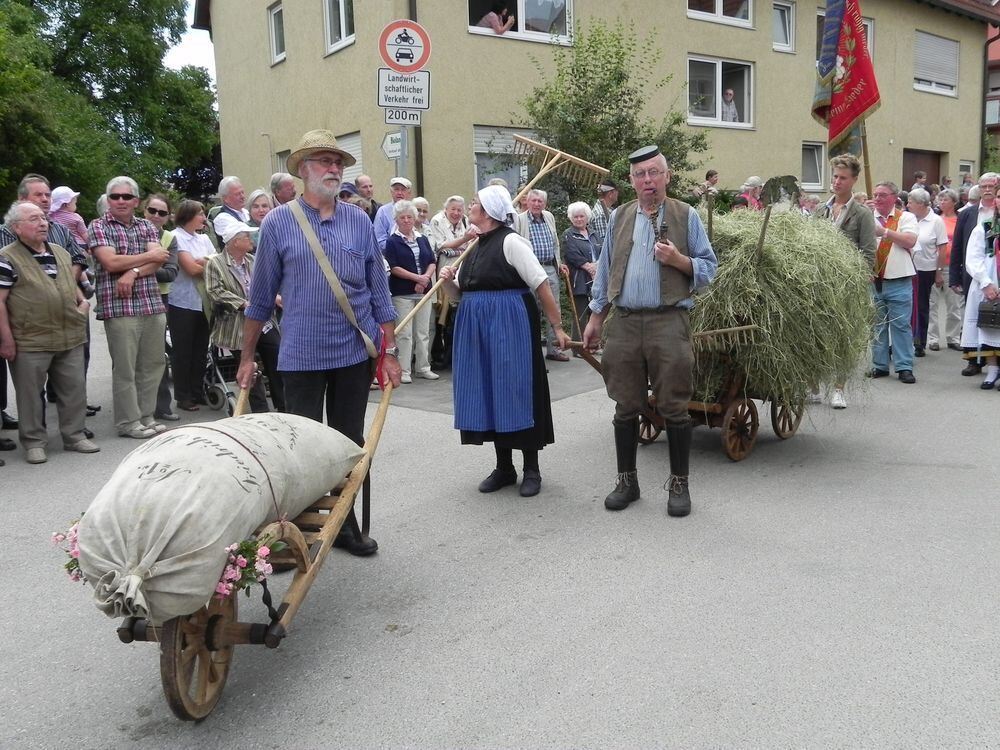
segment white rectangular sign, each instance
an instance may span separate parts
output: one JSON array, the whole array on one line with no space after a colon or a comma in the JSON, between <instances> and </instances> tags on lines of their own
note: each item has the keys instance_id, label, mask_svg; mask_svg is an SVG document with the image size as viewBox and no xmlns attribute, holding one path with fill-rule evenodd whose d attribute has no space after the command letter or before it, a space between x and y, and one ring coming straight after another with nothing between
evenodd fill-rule
<instances>
[{"instance_id":1,"label":"white rectangular sign","mask_svg":"<svg viewBox=\"0 0 1000 750\"><path fill-rule=\"evenodd\" d=\"M387 68L379 68L378 73L378 106L386 108L426 110L430 108L430 71L418 71L411 73L399 73Z\"/></svg>"},{"instance_id":2,"label":"white rectangular sign","mask_svg":"<svg viewBox=\"0 0 1000 750\"><path fill-rule=\"evenodd\" d=\"M385 134L382 142L381 147L387 159L392 160L401 158L402 154L402 134L398 131Z\"/></svg>"},{"instance_id":3,"label":"white rectangular sign","mask_svg":"<svg viewBox=\"0 0 1000 750\"><path fill-rule=\"evenodd\" d=\"M412 110L392 108L383 108L385 120L385 124L390 125L421 126L421 110Z\"/></svg>"}]
</instances>

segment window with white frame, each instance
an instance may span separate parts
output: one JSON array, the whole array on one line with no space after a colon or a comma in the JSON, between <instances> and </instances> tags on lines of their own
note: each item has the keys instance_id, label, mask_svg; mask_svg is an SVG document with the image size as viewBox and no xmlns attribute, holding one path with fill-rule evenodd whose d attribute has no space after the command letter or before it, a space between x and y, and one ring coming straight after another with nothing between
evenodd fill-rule
<instances>
[{"instance_id":1,"label":"window with white frame","mask_svg":"<svg viewBox=\"0 0 1000 750\"><path fill-rule=\"evenodd\" d=\"M974 173L975 163L976 162L960 160L958 163L958 172L960 178L959 183L960 185L964 180L965 175L968 174L975 181Z\"/></svg>"},{"instance_id":2,"label":"window with white frame","mask_svg":"<svg viewBox=\"0 0 1000 750\"><path fill-rule=\"evenodd\" d=\"M342 182L354 182L359 175L364 174L362 154L362 144L360 130L355 132L343 135L336 136L337 146L344 151L352 155L356 159L356 163L350 167L345 167L342 171Z\"/></svg>"},{"instance_id":3,"label":"window with white frame","mask_svg":"<svg viewBox=\"0 0 1000 750\"><path fill-rule=\"evenodd\" d=\"M794 30L795 26L794 17L794 3L786 2L774 2L772 12L773 50L784 52L794 52Z\"/></svg>"},{"instance_id":4,"label":"window with white frame","mask_svg":"<svg viewBox=\"0 0 1000 750\"><path fill-rule=\"evenodd\" d=\"M800 185L803 190L822 191L826 189L826 182L824 178L824 170L826 162L825 155L825 144L807 142L802 144L801 161L801 176Z\"/></svg>"},{"instance_id":5,"label":"window with white frame","mask_svg":"<svg viewBox=\"0 0 1000 750\"><path fill-rule=\"evenodd\" d=\"M752 87L753 67L750 63L702 57L688 57L688 86L689 102L688 123L695 125L720 125L732 127L751 127L753 123L752 100Z\"/></svg>"},{"instance_id":6,"label":"window with white frame","mask_svg":"<svg viewBox=\"0 0 1000 750\"><path fill-rule=\"evenodd\" d=\"M276 153L275 156L276 163L274 169L276 171L287 172L287 161L291 153L291 150L283 150Z\"/></svg>"},{"instance_id":7,"label":"window with white frame","mask_svg":"<svg viewBox=\"0 0 1000 750\"><path fill-rule=\"evenodd\" d=\"M502 34L506 37L536 41L566 43L571 42L572 20L572 0L510 0L506 3L495 3L490 0L468 0L469 22L469 32L495 36L494 23L505 25L507 16L500 18L492 8L497 5L505 5L515 20L508 30Z\"/></svg>"},{"instance_id":8,"label":"window with white frame","mask_svg":"<svg viewBox=\"0 0 1000 750\"><path fill-rule=\"evenodd\" d=\"M280 2L268 8L268 17L272 64L278 63L284 60L286 55L282 5Z\"/></svg>"},{"instance_id":9,"label":"window with white frame","mask_svg":"<svg viewBox=\"0 0 1000 750\"><path fill-rule=\"evenodd\" d=\"M917 30L915 34L914 49L914 89L922 91L955 96L957 92L959 69L959 42Z\"/></svg>"},{"instance_id":10,"label":"window with white frame","mask_svg":"<svg viewBox=\"0 0 1000 750\"><path fill-rule=\"evenodd\" d=\"M528 171L526 165L519 163L512 163L503 157L513 152L515 133L535 140L536 134L530 130L504 127L474 125L475 189L478 190L486 186L489 180L498 177L505 180L512 195L516 193L518 185L528 181Z\"/></svg>"},{"instance_id":11,"label":"window with white frame","mask_svg":"<svg viewBox=\"0 0 1000 750\"><path fill-rule=\"evenodd\" d=\"M324 0L324 18L326 55L351 44L355 41L355 31L353 13L353 0Z\"/></svg>"},{"instance_id":12,"label":"window with white frame","mask_svg":"<svg viewBox=\"0 0 1000 750\"><path fill-rule=\"evenodd\" d=\"M874 60L874 19L862 17L862 25L864 30L866 45L870 58ZM816 56L817 61L819 60L822 48L824 22L825 20L825 14L821 9L817 14Z\"/></svg>"},{"instance_id":13,"label":"window with white frame","mask_svg":"<svg viewBox=\"0 0 1000 750\"><path fill-rule=\"evenodd\" d=\"M695 19L750 27L752 23L752 0L688 0L688 17Z\"/></svg>"}]
</instances>

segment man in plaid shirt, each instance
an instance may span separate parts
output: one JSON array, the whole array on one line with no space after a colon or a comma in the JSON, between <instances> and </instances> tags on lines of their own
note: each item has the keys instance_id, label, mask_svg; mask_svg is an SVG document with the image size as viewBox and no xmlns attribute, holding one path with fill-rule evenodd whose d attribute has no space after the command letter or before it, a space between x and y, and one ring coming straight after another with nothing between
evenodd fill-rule
<instances>
[{"instance_id":1,"label":"man in plaid shirt","mask_svg":"<svg viewBox=\"0 0 1000 750\"><path fill-rule=\"evenodd\" d=\"M619 196L619 189L616 183L610 178L603 178L597 188L598 198L593 207L588 230L595 235L597 248L602 248L611 214L617 204Z\"/></svg>"},{"instance_id":2,"label":"man in plaid shirt","mask_svg":"<svg viewBox=\"0 0 1000 750\"><path fill-rule=\"evenodd\" d=\"M139 202L139 191L136 182L127 176L114 177L107 185L109 211L93 222L88 230L89 246L98 263L96 288L98 305L97 318L103 321L113 366L114 417L119 436L146 439L166 429L153 418L158 387L164 368L163 343L165 328L165 309L154 274L169 257L169 252L159 244L159 232L150 221L134 216Z\"/></svg>"}]
</instances>

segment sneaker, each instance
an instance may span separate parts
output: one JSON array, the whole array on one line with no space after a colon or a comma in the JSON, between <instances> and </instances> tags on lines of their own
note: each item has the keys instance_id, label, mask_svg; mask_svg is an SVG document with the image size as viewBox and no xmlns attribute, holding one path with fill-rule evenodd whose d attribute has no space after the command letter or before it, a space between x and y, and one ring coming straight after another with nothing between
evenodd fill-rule
<instances>
[{"instance_id":1,"label":"sneaker","mask_svg":"<svg viewBox=\"0 0 1000 750\"><path fill-rule=\"evenodd\" d=\"M403 373L400 380L401 384L411 384L412 380L411 375L407 373Z\"/></svg>"},{"instance_id":2,"label":"sneaker","mask_svg":"<svg viewBox=\"0 0 1000 750\"><path fill-rule=\"evenodd\" d=\"M834 390L830 400L830 406L834 409L844 409L848 407L843 389L838 388Z\"/></svg>"},{"instance_id":3,"label":"sneaker","mask_svg":"<svg viewBox=\"0 0 1000 750\"><path fill-rule=\"evenodd\" d=\"M140 422L135 422L125 427L119 428L118 435L122 437L128 437L136 439L147 439L153 437L156 433L153 429L142 426Z\"/></svg>"},{"instance_id":4,"label":"sneaker","mask_svg":"<svg viewBox=\"0 0 1000 750\"><path fill-rule=\"evenodd\" d=\"M101 448L90 440L85 438L74 443L65 445L63 450L88 454L100 452Z\"/></svg>"},{"instance_id":5,"label":"sneaker","mask_svg":"<svg viewBox=\"0 0 1000 750\"><path fill-rule=\"evenodd\" d=\"M167 430L166 426L153 420L152 418L147 417L141 419L140 422L143 427L147 429L152 429L157 434L163 433Z\"/></svg>"},{"instance_id":6,"label":"sneaker","mask_svg":"<svg viewBox=\"0 0 1000 750\"><path fill-rule=\"evenodd\" d=\"M416 372L418 377L423 379L432 380L437 380L440 376L436 373L430 370Z\"/></svg>"},{"instance_id":7,"label":"sneaker","mask_svg":"<svg viewBox=\"0 0 1000 750\"><path fill-rule=\"evenodd\" d=\"M29 464L39 464L47 462L47 456L44 448L27 448L26 455L26 459Z\"/></svg>"}]
</instances>

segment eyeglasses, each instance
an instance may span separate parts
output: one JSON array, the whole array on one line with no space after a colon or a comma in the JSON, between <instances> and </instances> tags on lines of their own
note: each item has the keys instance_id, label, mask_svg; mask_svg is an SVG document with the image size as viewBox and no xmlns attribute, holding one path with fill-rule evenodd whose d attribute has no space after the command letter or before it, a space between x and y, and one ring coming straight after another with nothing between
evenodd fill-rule
<instances>
[{"instance_id":1,"label":"eyeglasses","mask_svg":"<svg viewBox=\"0 0 1000 750\"><path fill-rule=\"evenodd\" d=\"M303 159L303 161L310 162L314 162L319 164L325 168L328 169L333 166L341 167L343 163L342 159L329 157L312 157Z\"/></svg>"},{"instance_id":2,"label":"eyeglasses","mask_svg":"<svg viewBox=\"0 0 1000 750\"><path fill-rule=\"evenodd\" d=\"M131 194L125 193L112 193L108 195L108 200L131 200L135 198L135 196Z\"/></svg>"},{"instance_id":3,"label":"eyeglasses","mask_svg":"<svg viewBox=\"0 0 1000 750\"><path fill-rule=\"evenodd\" d=\"M159 210L148 206L146 210L149 215L156 215L162 217L167 217L170 212L166 210Z\"/></svg>"},{"instance_id":4,"label":"eyeglasses","mask_svg":"<svg viewBox=\"0 0 1000 750\"><path fill-rule=\"evenodd\" d=\"M645 170L635 171L631 173L634 179L641 180L648 178L655 179L667 173L663 170L652 168L651 169Z\"/></svg>"},{"instance_id":5,"label":"eyeglasses","mask_svg":"<svg viewBox=\"0 0 1000 750\"><path fill-rule=\"evenodd\" d=\"M886 192L880 193L877 192L873 194L873 198L896 198L895 194L890 192Z\"/></svg>"}]
</instances>

